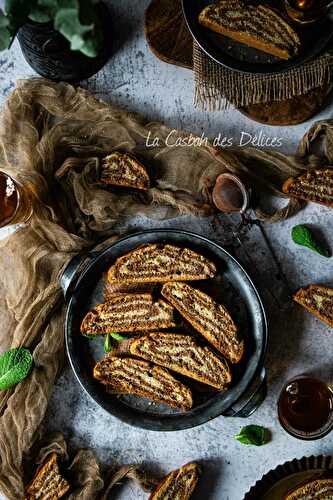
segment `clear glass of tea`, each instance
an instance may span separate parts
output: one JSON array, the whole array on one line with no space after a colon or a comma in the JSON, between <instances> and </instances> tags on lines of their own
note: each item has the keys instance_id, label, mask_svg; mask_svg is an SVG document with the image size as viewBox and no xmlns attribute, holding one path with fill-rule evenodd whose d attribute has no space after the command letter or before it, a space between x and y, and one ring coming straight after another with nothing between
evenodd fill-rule
<instances>
[{"instance_id":1,"label":"clear glass of tea","mask_svg":"<svg viewBox=\"0 0 333 500\"><path fill-rule=\"evenodd\" d=\"M291 435L297 438L305 440L313 440L321 438L328 434L333 428L333 392L329 385L322 381L311 376L301 375L292 379L286 383L281 392L278 401L278 415L281 426Z\"/></svg>"},{"instance_id":2,"label":"clear glass of tea","mask_svg":"<svg viewBox=\"0 0 333 500\"><path fill-rule=\"evenodd\" d=\"M4 172L0 171L0 228L10 225L25 223L29 220L32 215L33 211L32 199L27 188L11 177L11 176Z\"/></svg>"}]
</instances>

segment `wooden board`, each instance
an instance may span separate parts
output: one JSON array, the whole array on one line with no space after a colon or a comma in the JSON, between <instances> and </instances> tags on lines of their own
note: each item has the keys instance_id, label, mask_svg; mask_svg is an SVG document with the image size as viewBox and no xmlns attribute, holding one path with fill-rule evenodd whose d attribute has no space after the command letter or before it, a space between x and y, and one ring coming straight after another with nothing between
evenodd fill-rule
<instances>
[{"instance_id":1,"label":"wooden board","mask_svg":"<svg viewBox=\"0 0 333 500\"><path fill-rule=\"evenodd\" d=\"M145 13L145 34L150 48L157 57L165 62L179 66L193 69L193 44L192 37L188 30L182 13L181 0L152 0Z\"/></svg>"},{"instance_id":2,"label":"wooden board","mask_svg":"<svg viewBox=\"0 0 333 500\"><path fill-rule=\"evenodd\" d=\"M284 101L273 101L261 104L250 105L239 109L241 113L251 119L263 124L279 126L294 125L302 123L317 115L331 100L332 96L333 85L327 85L321 88L317 88L304 95L295 97Z\"/></svg>"},{"instance_id":3,"label":"wooden board","mask_svg":"<svg viewBox=\"0 0 333 500\"><path fill-rule=\"evenodd\" d=\"M181 0L152 0L145 13L145 35L150 48L155 55L163 61L180 67L193 68L193 60L192 56L193 46L193 40L188 30L182 13ZM305 95L282 101L275 101L253 105L238 109L243 114L253 120L263 124L285 126L298 124L308 120L318 114L329 101L329 97L332 93L333 86L326 86L312 90Z\"/></svg>"}]
</instances>

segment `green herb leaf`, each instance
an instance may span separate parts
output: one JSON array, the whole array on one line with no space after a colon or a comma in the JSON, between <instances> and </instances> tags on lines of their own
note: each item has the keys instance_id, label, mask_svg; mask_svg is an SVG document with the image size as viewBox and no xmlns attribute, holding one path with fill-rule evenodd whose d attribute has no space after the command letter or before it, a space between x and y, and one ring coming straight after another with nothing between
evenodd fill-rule
<instances>
[{"instance_id":1,"label":"green herb leaf","mask_svg":"<svg viewBox=\"0 0 333 500\"><path fill-rule=\"evenodd\" d=\"M5 390L17 384L26 378L32 368L33 360L32 356L29 350L21 347L10 350L4 353L0 357L0 390Z\"/></svg>"},{"instance_id":2,"label":"green herb leaf","mask_svg":"<svg viewBox=\"0 0 333 500\"><path fill-rule=\"evenodd\" d=\"M110 334L108 332L105 337L104 346L104 352L107 353L111 351L112 351L113 348Z\"/></svg>"},{"instance_id":3,"label":"green herb leaf","mask_svg":"<svg viewBox=\"0 0 333 500\"><path fill-rule=\"evenodd\" d=\"M296 225L292 230L291 235L294 242L299 245L306 247L319 254L326 257L330 257L328 250L318 241L316 239L310 229L309 229L303 225Z\"/></svg>"},{"instance_id":4,"label":"green herb leaf","mask_svg":"<svg viewBox=\"0 0 333 500\"><path fill-rule=\"evenodd\" d=\"M123 341L128 339L128 337L121 335L115 332L114 332L112 333L111 334L112 338L118 341Z\"/></svg>"},{"instance_id":5,"label":"green herb leaf","mask_svg":"<svg viewBox=\"0 0 333 500\"><path fill-rule=\"evenodd\" d=\"M266 444L269 440L269 435L267 430L263 427L256 425L250 425L243 427L238 435L233 437L241 443L241 444L250 445L260 446Z\"/></svg>"}]
</instances>

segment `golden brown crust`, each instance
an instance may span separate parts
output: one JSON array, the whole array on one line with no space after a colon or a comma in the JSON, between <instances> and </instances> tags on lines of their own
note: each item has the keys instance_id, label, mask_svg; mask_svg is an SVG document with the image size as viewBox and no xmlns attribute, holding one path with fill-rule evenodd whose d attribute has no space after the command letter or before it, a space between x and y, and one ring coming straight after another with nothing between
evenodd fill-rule
<instances>
[{"instance_id":1,"label":"golden brown crust","mask_svg":"<svg viewBox=\"0 0 333 500\"><path fill-rule=\"evenodd\" d=\"M231 371L226 361L220 358L207 347L200 346L196 340L191 336L172 333L165 333L156 332L134 339L130 343L130 351L133 356L137 356L146 360L157 364L175 372L196 380L204 384L214 387L219 390L224 389L231 381Z\"/></svg>"},{"instance_id":2,"label":"golden brown crust","mask_svg":"<svg viewBox=\"0 0 333 500\"><path fill-rule=\"evenodd\" d=\"M243 33L236 33L232 31L228 30L220 25L211 21L211 20L203 18L199 18L201 24L207 28L217 33L225 36L239 42L257 49L275 56L285 60L289 59L293 56L286 50L281 49L267 44L262 41L260 41L253 37L249 34Z\"/></svg>"},{"instance_id":3,"label":"golden brown crust","mask_svg":"<svg viewBox=\"0 0 333 500\"><path fill-rule=\"evenodd\" d=\"M53 472L53 477L55 476L57 479L56 489L53 493L52 497L48 496L51 500L56 500L62 498L67 492L70 488L69 483L65 479L61 477L58 466L56 453L52 453L48 458L47 461L38 468L33 478L25 490L26 494L26 500L33 500L37 499L42 500L44 496L40 496L43 485L46 489L49 485L50 481L48 481L48 472ZM44 475L46 477L44 480Z\"/></svg>"},{"instance_id":4,"label":"golden brown crust","mask_svg":"<svg viewBox=\"0 0 333 500\"><path fill-rule=\"evenodd\" d=\"M112 267L108 271L107 279L111 283L131 284L136 283L165 283L169 281L188 281L208 279L214 277L216 273L216 267L214 263L196 252L187 248L183 248L172 245L149 244L135 249L128 253L118 258ZM167 275L163 274L168 267L172 271ZM192 272L187 271L190 267ZM148 272L152 273L147 276Z\"/></svg>"},{"instance_id":5,"label":"golden brown crust","mask_svg":"<svg viewBox=\"0 0 333 500\"><path fill-rule=\"evenodd\" d=\"M164 478L150 496L148 500L173 500L175 497L178 500L189 500L193 493L199 479L200 469L199 465L195 463L189 463L174 471L173 471Z\"/></svg>"},{"instance_id":6,"label":"golden brown crust","mask_svg":"<svg viewBox=\"0 0 333 500\"><path fill-rule=\"evenodd\" d=\"M278 12L264 5L255 6L252 4L248 6L241 2L231 2L227 5L227 9L234 11L235 9L239 12L239 17L246 16L248 8L252 9L254 18L261 19L264 13L268 19L273 19L279 23L280 30L283 27L285 33L290 36L289 46L283 47L261 37L261 28L260 21L256 28L251 29L257 29L257 36L252 34L250 30L246 31L248 28L243 28L244 31L237 30L236 27L232 30L232 23L229 28L228 25L224 25L212 16L212 11L217 13L219 9L219 2L213 5L209 5L199 14L199 23L209 29L215 32L223 35L257 49L286 60L296 55L299 49L300 41L297 34ZM220 2L220 4L225 4L225 2ZM264 32L264 24L262 30Z\"/></svg>"},{"instance_id":7,"label":"golden brown crust","mask_svg":"<svg viewBox=\"0 0 333 500\"><path fill-rule=\"evenodd\" d=\"M98 380L112 390L113 393L122 394L132 394L140 397L144 397L160 403L162 403L182 411L189 411L192 407L193 403L191 390L186 386L174 378L166 369L145 361L125 357L119 358L108 355L95 365L93 375Z\"/></svg>"},{"instance_id":8,"label":"golden brown crust","mask_svg":"<svg viewBox=\"0 0 333 500\"><path fill-rule=\"evenodd\" d=\"M321 320L329 326L333 328L333 320L322 314L318 309L311 305L307 304L305 300L307 296L313 292L317 291L321 291L325 293L329 292L332 296L332 308L333 306L333 289L325 287L318 285L311 284L298 290L293 296L293 300L302 306Z\"/></svg>"},{"instance_id":9,"label":"golden brown crust","mask_svg":"<svg viewBox=\"0 0 333 500\"><path fill-rule=\"evenodd\" d=\"M321 185L317 186L317 189L308 182L310 178L317 180L319 176L327 176L327 179L331 178L333 181L333 169L315 169L317 170L308 171L304 173L297 177L291 177L287 179L284 183L282 187L282 191L287 194L291 197L303 200L308 202L312 202L320 204L328 207L333 209L333 192L329 195L332 199L323 199L323 194L321 191ZM302 191L302 182L303 184L303 188L309 186L315 192L309 193ZM329 190L329 184L322 181L322 186ZM298 193L293 191L298 188Z\"/></svg>"},{"instance_id":10,"label":"golden brown crust","mask_svg":"<svg viewBox=\"0 0 333 500\"><path fill-rule=\"evenodd\" d=\"M313 479L305 481L288 491L282 500L301 500L305 498L311 498L319 500L333 497L333 478L325 478L318 477ZM325 496L325 489L327 494L327 488L329 488L329 495ZM324 492L322 491L324 488Z\"/></svg>"},{"instance_id":11,"label":"golden brown crust","mask_svg":"<svg viewBox=\"0 0 333 500\"><path fill-rule=\"evenodd\" d=\"M151 294L146 293L144 294L125 294L112 297L109 301L95 306L94 310L87 313L81 324L81 333L86 336L103 335L113 332L136 332L156 330L175 327L174 314L173 308L163 300L159 298L155 303Z\"/></svg>"},{"instance_id":12,"label":"golden brown crust","mask_svg":"<svg viewBox=\"0 0 333 500\"><path fill-rule=\"evenodd\" d=\"M142 163L137 160L133 155L126 153L115 151L103 159L102 164L102 168L101 181L106 184L137 189L145 191L148 191L150 187L150 179L146 169ZM117 170L113 167L118 165Z\"/></svg>"},{"instance_id":13,"label":"golden brown crust","mask_svg":"<svg viewBox=\"0 0 333 500\"><path fill-rule=\"evenodd\" d=\"M220 329L220 339L216 339L212 334L210 330L202 326L198 320L194 316L190 314L179 300L175 300L171 294L169 288L170 285L176 286L177 285L182 285L181 283L166 283L162 289L162 294L194 328L200 333L225 357L232 363L239 363L243 357L245 349L244 342L243 340L236 340L237 332L237 328L231 317L225 307L221 304L217 305L208 295L185 284L183 286L190 288L196 293L206 297L214 304L214 311L218 307L225 317L226 317L230 320L230 324L233 330L234 341L237 346L237 352L233 349L227 350L220 341L223 337L223 333Z\"/></svg>"}]
</instances>

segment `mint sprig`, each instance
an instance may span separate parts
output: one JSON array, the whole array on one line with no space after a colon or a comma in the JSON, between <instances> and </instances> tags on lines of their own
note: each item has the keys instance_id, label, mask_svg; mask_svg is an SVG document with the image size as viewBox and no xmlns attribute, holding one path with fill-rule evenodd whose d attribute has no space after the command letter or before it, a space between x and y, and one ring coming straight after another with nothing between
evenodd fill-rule
<instances>
[{"instance_id":1,"label":"mint sprig","mask_svg":"<svg viewBox=\"0 0 333 500\"><path fill-rule=\"evenodd\" d=\"M0 390L6 390L24 380L28 375L32 367L33 363L33 359L31 354L29 350L23 347L19 347L10 350L4 353L0 357Z\"/></svg>"},{"instance_id":2,"label":"mint sprig","mask_svg":"<svg viewBox=\"0 0 333 500\"><path fill-rule=\"evenodd\" d=\"M255 425L249 425L242 428L239 434L233 437L241 443L241 444L248 445L261 446L265 444L269 441L269 434L268 430L261 426Z\"/></svg>"},{"instance_id":3,"label":"mint sprig","mask_svg":"<svg viewBox=\"0 0 333 500\"><path fill-rule=\"evenodd\" d=\"M113 348L110 334L108 332L105 337L104 344L104 352L107 353L111 351L112 351Z\"/></svg>"},{"instance_id":4,"label":"mint sprig","mask_svg":"<svg viewBox=\"0 0 333 500\"><path fill-rule=\"evenodd\" d=\"M119 334L115 332L113 332L110 334L112 338L118 341L123 341L128 339L129 337L124 336Z\"/></svg>"},{"instance_id":5,"label":"mint sprig","mask_svg":"<svg viewBox=\"0 0 333 500\"><path fill-rule=\"evenodd\" d=\"M126 337L117 333L118 332L110 332L105 335L104 348L104 352L107 353L113 350L112 339L113 339L120 342L128 339L128 337Z\"/></svg>"},{"instance_id":6,"label":"mint sprig","mask_svg":"<svg viewBox=\"0 0 333 500\"><path fill-rule=\"evenodd\" d=\"M291 233L292 239L296 244L306 247L322 256L326 257L330 257L330 252L325 248L323 244L316 239L314 235L310 229L303 225L294 226Z\"/></svg>"}]
</instances>

